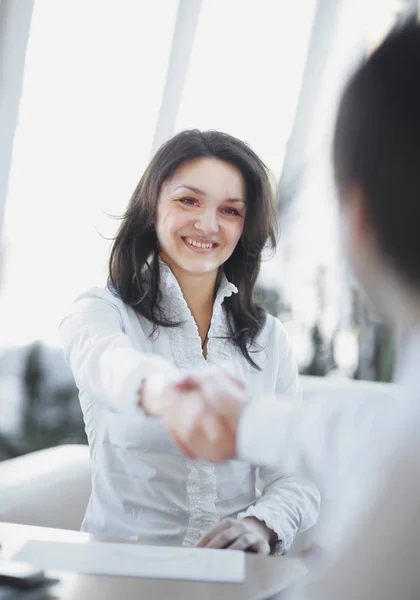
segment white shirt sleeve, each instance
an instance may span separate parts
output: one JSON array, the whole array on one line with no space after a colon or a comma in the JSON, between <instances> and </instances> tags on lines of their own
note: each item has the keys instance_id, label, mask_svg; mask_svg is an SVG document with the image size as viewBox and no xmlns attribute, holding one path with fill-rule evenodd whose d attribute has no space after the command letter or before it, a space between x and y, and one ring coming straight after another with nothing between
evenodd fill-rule
<instances>
[{"instance_id":1,"label":"white shirt sleeve","mask_svg":"<svg viewBox=\"0 0 420 600\"><path fill-rule=\"evenodd\" d=\"M341 401L339 397L323 398L329 395L320 389L320 399L308 405L300 406L285 400L274 402L252 402L245 408L240 421L237 434L237 453L240 458L258 464L277 466L287 457L305 466L321 481L330 474L338 477L345 474L352 464L368 450L373 452L377 444L393 431L404 415L400 402L396 400L396 393L364 395L352 400Z\"/></svg>"},{"instance_id":2,"label":"white shirt sleeve","mask_svg":"<svg viewBox=\"0 0 420 600\"><path fill-rule=\"evenodd\" d=\"M401 436L395 453L382 462L382 468L378 468L377 477L372 478L363 497L364 501L358 508L358 527L353 529L353 535L343 540L341 550L331 564L314 579L308 581L302 590L291 597L301 600L391 600L400 599L409 600L418 598L420 593L419 547L420 531L420 471L419 467L420 445L417 425L414 432Z\"/></svg>"},{"instance_id":3,"label":"white shirt sleeve","mask_svg":"<svg viewBox=\"0 0 420 600\"><path fill-rule=\"evenodd\" d=\"M411 422L412 405L407 397L394 389L389 395L365 394L359 398L344 402L337 398L332 398L299 408L286 402L260 404L252 403L245 410L240 423L237 439L238 455L252 461L276 465L287 454L311 471L321 485L341 487L340 503L329 516L328 544L324 549L331 554L314 576L287 596L296 600L393 600L397 598L417 598L420 585L417 544L420 532L419 504L420 484L418 427L414 438L408 443L399 444Z\"/></svg>"},{"instance_id":4,"label":"white shirt sleeve","mask_svg":"<svg viewBox=\"0 0 420 600\"><path fill-rule=\"evenodd\" d=\"M119 412L129 409L137 409L138 393L142 380L147 376L157 373L167 376L175 376L179 372L172 363L156 355L143 353L134 347L128 335L124 332L122 318L117 306L105 298L103 290L93 291L82 295L74 303L70 311L60 324L60 335L65 357L73 373L78 389L87 390L114 410Z\"/></svg>"}]
</instances>

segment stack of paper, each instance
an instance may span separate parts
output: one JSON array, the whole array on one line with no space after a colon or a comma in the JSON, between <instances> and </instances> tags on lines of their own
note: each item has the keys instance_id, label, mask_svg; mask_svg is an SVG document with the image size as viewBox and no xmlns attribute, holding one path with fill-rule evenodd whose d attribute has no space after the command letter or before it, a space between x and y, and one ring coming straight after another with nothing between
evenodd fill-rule
<instances>
[{"instance_id":1,"label":"stack of paper","mask_svg":"<svg viewBox=\"0 0 420 600\"><path fill-rule=\"evenodd\" d=\"M245 557L243 552L237 551L171 547L145 546L134 544L92 542L84 543L76 543L45 541L28 541L14 557L17 560L27 562L43 569L62 570L90 574L122 575L139 577L203 581L241 583L245 578Z\"/></svg>"}]
</instances>

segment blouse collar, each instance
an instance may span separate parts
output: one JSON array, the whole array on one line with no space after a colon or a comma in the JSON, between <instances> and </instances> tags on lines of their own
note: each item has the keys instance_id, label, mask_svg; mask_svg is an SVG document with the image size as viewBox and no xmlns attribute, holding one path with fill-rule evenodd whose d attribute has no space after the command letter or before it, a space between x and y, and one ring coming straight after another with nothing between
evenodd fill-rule
<instances>
[{"instance_id":1,"label":"blouse collar","mask_svg":"<svg viewBox=\"0 0 420 600\"><path fill-rule=\"evenodd\" d=\"M170 295L174 294L180 298L184 299L181 289L177 280L169 266L159 258L159 263L161 279L161 288L164 293L163 296L165 298L168 291L170 290ZM224 300L234 294L238 293L238 288L233 283L229 281L223 272L221 279L216 295L214 305L214 311L220 308Z\"/></svg>"}]
</instances>

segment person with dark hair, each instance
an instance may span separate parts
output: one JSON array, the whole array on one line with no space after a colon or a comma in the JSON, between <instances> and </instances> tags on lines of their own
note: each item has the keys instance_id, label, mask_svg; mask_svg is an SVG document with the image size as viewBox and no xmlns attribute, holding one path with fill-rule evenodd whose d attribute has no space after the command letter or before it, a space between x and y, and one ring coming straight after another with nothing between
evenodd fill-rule
<instances>
[{"instance_id":1,"label":"person with dark hair","mask_svg":"<svg viewBox=\"0 0 420 600\"><path fill-rule=\"evenodd\" d=\"M82 529L93 534L178 545L195 545L207 534L215 546L269 553L286 553L298 532L315 524L319 510L319 492L311 482L289 471L286 454L275 468L258 469L245 461L233 460L225 464L198 463L181 453L161 419L148 418L148 414L164 418L181 374L220 367L239 380L254 397L284 394L299 400L297 369L286 334L279 322L254 302L253 294L264 246L276 244L273 190L266 167L248 145L229 135L215 131L202 132L195 130L181 132L160 148L143 175L129 203L110 253L108 287L96 288L80 295L61 324L61 335L66 357L78 386L93 463L92 492ZM258 473L264 487L261 495L255 484Z\"/></svg>"},{"instance_id":2,"label":"person with dark hair","mask_svg":"<svg viewBox=\"0 0 420 600\"><path fill-rule=\"evenodd\" d=\"M293 597L329 600L409 600L420 597L420 577L418 543L420 532L419 498L420 494L420 404L419 400L420 316L420 25L411 23L392 32L350 79L342 96L336 120L333 148L333 161L338 194L343 246L355 275L378 310L395 331L398 353L395 378L401 392L393 398L371 396L345 404L336 398L299 409L284 403L245 402L246 394L227 374L194 374L179 384L166 419L179 440L190 453L202 458L221 460L236 457L264 464L276 464L286 450L312 468L325 488L335 486L335 500L325 518L324 531L317 534L326 553L313 575Z\"/></svg>"}]
</instances>

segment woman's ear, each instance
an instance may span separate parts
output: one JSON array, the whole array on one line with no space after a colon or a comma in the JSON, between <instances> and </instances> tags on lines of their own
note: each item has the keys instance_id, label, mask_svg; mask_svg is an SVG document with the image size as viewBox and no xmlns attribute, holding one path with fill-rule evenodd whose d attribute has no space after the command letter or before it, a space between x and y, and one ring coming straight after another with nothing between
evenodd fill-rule
<instances>
[{"instance_id":1,"label":"woman's ear","mask_svg":"<svg viewBox=\"0 0 420 600\"><path fill-rule=\"evenodd\" d=\"M355 184L340 191L340 211L342 218L346 224L347 233L352 239L363 243L369 239L374 238L374 229L365 193L361 185Z\"/></svg>"},{"instance_id":2,"label":"woman's ear","mask_svg":"<svg viewBox=\"0 0 420 600\"><path fill-rule=\"evenodd\" d=\"M356 185L340 190L340 203L339 207L340 219L341 243L346 257L353 273L365 289L369 289L369 282L378 267L378 259L380 255L375 231L368 204L366 195L360 185Z\"/></svg>"}]
</instances>

